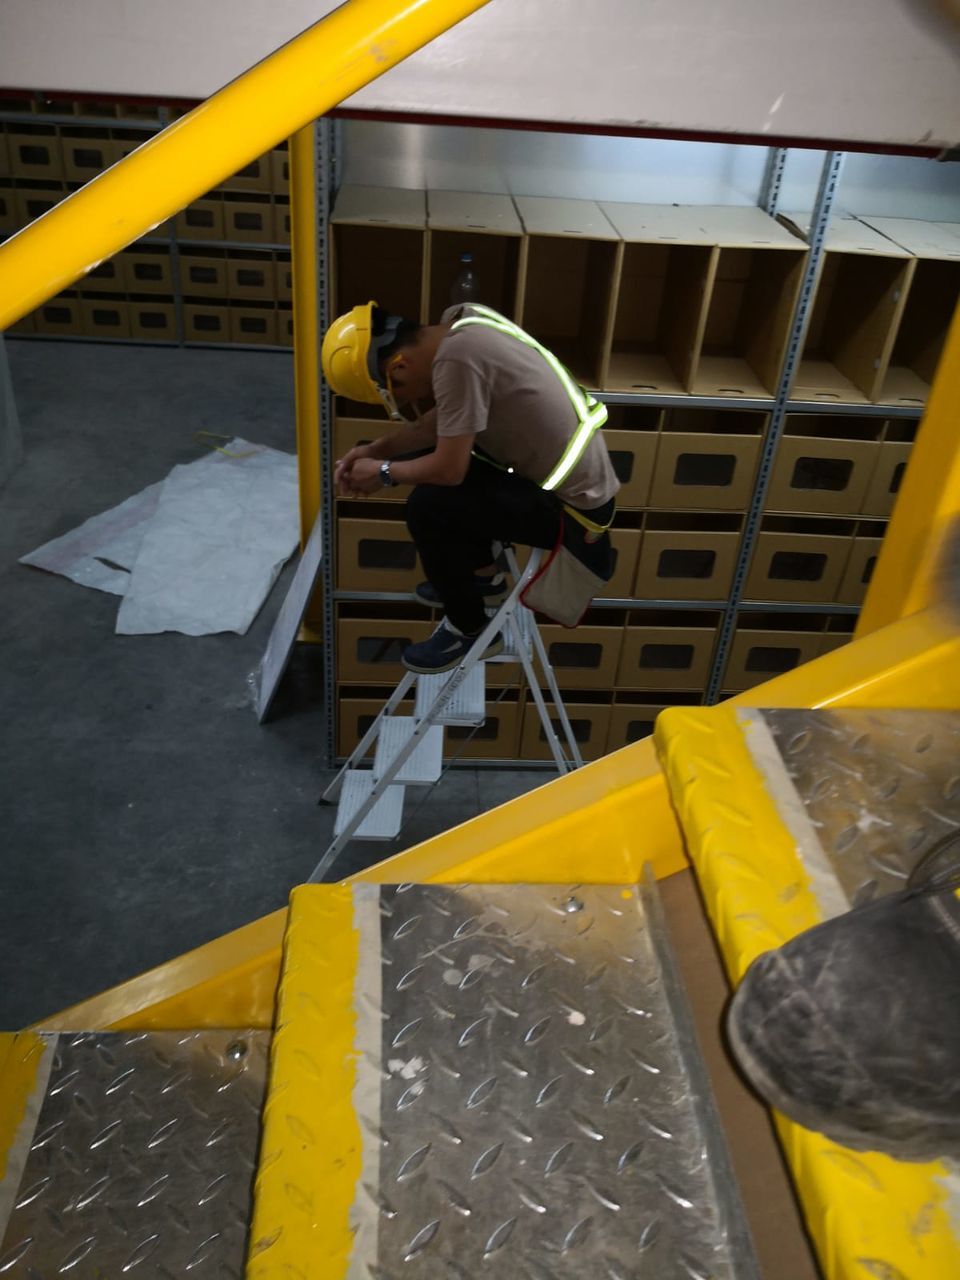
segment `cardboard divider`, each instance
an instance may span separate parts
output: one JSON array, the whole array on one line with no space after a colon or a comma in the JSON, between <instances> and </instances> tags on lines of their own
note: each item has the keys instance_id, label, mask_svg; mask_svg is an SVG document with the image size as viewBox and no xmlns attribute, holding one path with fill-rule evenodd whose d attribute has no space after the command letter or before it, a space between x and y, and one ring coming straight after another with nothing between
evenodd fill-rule
<instances>
[{"instance_id":1,"label":"cardboard divider","mask_svg":"<svg viewBox=\"0 0 960 1280\"><path fill-rule=\"evenodd\" d=\"M734 570L742 520L737 516L707 516L690 513L651 513L646 516L634 592L638 598L657 599L723 600L728 593Z\"/></svg>"},{"instance_id":2,"label":"cardboard divider","mask_svg":"<svg viewBox=\"0 0 960 1280\"><path fill-rule=\"evenodd\" d=\"M687 691L655 692L650 694L636 693L623 693L617 690L613 705L610 709L610 724L606 749L608 753L617 750L648 737L652 734L656 717L668 707L679 705L701 705L703 695Z\"/></svg>"},{"instance_id":3,"label":"cardboard divider","mask_svg":"<svg viewBox=\"0 0 960 1280\"><path fill-rule=\"evenodd\" d=\"M340 189L330 225L331 247L332 315L340 315L357 305L374 300L387 310L414 320L426 321L427 242L426 237L426 198L424 192L365 186L345 186Z\"/></svg>"},{"instance_id":4,"label":"cardboard divider","mask_svg":"<svg viewBox=\"0 0 960 1280\"><path fill-rule=\"evenodd\" d=\"M122 280L127 292L133 294L162 294L169 297L173 292L172 265L169 251L164 247L142 246L138 249L125 251L115 260L122 266ZM87 282L83 281L81 287L85 289Z\"/></svg>"},{"instance_id":5,"label":"cardboard divider","mask_svg":"<svg viewBox=\"0 0 960 1280\"><path fill-rule=\"evenodd\" d=\"M619 236L595 202L538 197L517 197L515 202L528 237L526 271L521 287L521 325L553 352L586 388L606 386L606 366L613 320L612 299L620 253Z\"/></svg>"},{"instance_id":6,"label":"cardboard divider","mask_svg":"<svg viewBox=\"0 0 960 1280\"><path fill-rule=\"evenodd\" d=\"M612 577L599 594L602 598L631 598L633 594L633 587L639 555L642 535L640 529L613 528L610 532L614 561L614 572Z\"/></svg>"},{"instance_id":7,"label":"cardboard divider","mask_svg":"<svg viewBox=\"0 0 960 1280\"><path fill-rule=\"evenodd\" d=\"M614 686L619 662L623 632L623 626L582 625L572 630L559 625L541 624L540 632L560 689L608 689Z\"/></svg>"},{"instance_id":8,"label":"cardboard divider","mask_svg":"<svg viewBox=\"0 0 960 1280\"><path fill-rule=\"evenodd\" d=\"M853 515L862 510L882 446L877 440L840 439L818 434L802 434L816 429L821 419L807 421L803 415L790 415L778 447L766 500L766 510L773 511ZM883 425L876 420L865 419L877 436ZM827 419L830 429L843 430L841 419Z\"/></svg>"},{"instance_id":9,"label":"cardboard divider","mask_svg":"<svg viewBox=\"0 0 960 1280\"><path fill-rule=\"evenodd\" d=\"M176 320L176 309L172 302L131 300L127 302L131 337L150 340L175 341L177 337Z\"/></svg>"},{"instance_id":10,"label":"cardboard divider","mask_svg":"<svg viewBox=\"0 0 960 1280\"><path fill-rule=\"evenodd\" d=\"M176 235L183 240L225 240L225 232L223 203L220 199L208 196L189 205L177 214L175 219Z\"/></svg>"},{"instance_id":11,"label":"cardboard divider","mask_svg":"<svg viewBox=\"0 0 960 1280\"><path fill-rule=\"evenodd\" d=\"M629 414L624 406L609 406L608 411L608 422L602 430L613 467L621 486L616 499L618 510L643 508L647 504L653 475L660 426L663 415L662 410L649 408L635 409Z\"/></svg>"},{"instance_id":12,"label":"cardboard divider","mask_svg":"<svg viewBox=\"0 0 960 1280\"><path fill-rule=\"evenodd\" d=\"M234 306L229 308L229 333L230 341L242 344L277 345L277 334L276 313L272 306L265 306L259 308Z\"/></svg>"},{"instance_id":13,"label":"cardboard divider","mask_svg":"<svg viewBox=\"0 0 960 1280\"><path fill-rule=\"evenodd\" d=\"M80 309L82 332L88 336L100 338L105 340L131 337L127 302L110 298L102 299L81 300Z\"/></svg>"},{"instance_id":14,"label":"cardboard divider","mask_svg":"<svg viewBox=\"0 0 960 1280\"><path fill-rule=\"evenodd\" d=\"M611 710L610 695L588 700L589 694L584 693L563 699L574 737L585 761L597 759L606 753L609 734ZM525 703L520 741L520 758L526 760L550 760L553 756L534 702L528 693ZM565 739L560 719L551 713L550 720L562 743Z\"/></svg>"},{"instance_id":15,"label":"cardboard divider","mask_svg":"<svg viewBox=\"0 0 960 1280\"><path fill-rule=\"evenodd\" d=\"M960 235L941 224L912 219L863 217L863 221L913 255L916 261L887 368L876 396L881 402L920 405L926 402L950 324L960 298Z\"/></svg>"},{"instance_id":16,"label":"cardboard divider","mask_svg":"<svg viewBox=\"0 0 960 1280\"><path fill-rule=\"evenodd\" d=\"M874 572L887 527L881 522L873 521L860 521L837 597L839 602L849 604L860 604L864 599Z\"/></svg>"},{"instance_id":17,"label":"cardboard divider","mask_svg":"<svg viewBox=\"0 0 960 1280\"><path fill-rule=\"evenodd\" d=\"M424 577L414 545L402 519L341 517L337 524L337 586L343 589L382 591L411 592Z\"/></svg>"},{"instance_id":18,"label":"cardboard divider","mask_svg":"<svg viewBox=\"0 0 960 1280\"><path fill-rule=\"evenodd\" d=\"M823 256L805 343L793 389L793 398L853 403L877 400L883 385L915 262L907 251L862 222L851 218L833 218L828 225ZM806 220L796 215L784 215L785 220L805 235Z\"/></svg>"},{"instance_id":19,"label":"cardboard divider","mask_svg":"<svg viewBox=\"0 0 960 1280\"><path fill-rule=\"evenodd\" d=\"M765 414L741 411L673 410L666 414L659 442L650 500L651 507L669 509L686 508L740 511L749 504L767 418Z\"/></svg>"},{"instance_id":20,"label":"cardboard divider","mask_svg":"<svg viewBox=\"0 0 960 1280\"><path fill-rule=\"evenodd\" d=\"M229 309L225 306L193 304L187 304L183 306L184 318L184 337L186 341L207 342L229 342Z\"/></svg>"},{"instance_id":21,"label":"cardboard divider","mask_svg":"<svg viewBox=\"0 0 960 1280\"><path fill-rule=\"evenodd\" d=\"M462 268L461 255L470 252L478 284L478 300L512 319L518 318L520 306L520 286L526 254L526 243L521 222L510 196L439 191L429 191L427 195L428 252L429 272L427 315L431 323L438 322L442 313L451 303L451 290Z\"/></svg>"},{"instance_id":22,"label":"cardboard divider","mask_svg":"<svg viewBox=\"0 0 960 1280\"><path fill-rule=\"evenodd\" d=\"M852 521L778 516L767 516L763 520L745 585L745 596L750 600L835 602L850 553L856 524Z\"/></svg>"},{"instance_id":23,"label":"cardboard divider","mask_svg":"<svg viewBox=\"0 0 960 1280\"><path fill-rule=\"evenodd\" d=\"M878 447L873 471L862 504L862 513L873 516L888 516L892 512L913 447L912 442L884 440Z\"/></svg>"},{"instance_id":24,"label":"cardboard divider","mask_svg":"<svg viewBox=\"0 0 960 1280\"><path fill-rule=\"evenodd\" d=\"M717 633L717 617L706 614L707 625L654 625L648 624L634 625L632 619L625 630L616 682L616 689L654 690L658 689L703 690L708 683Z\"/></svg>"},{"instance_id":25,"label":"cardboard divider","mask_svg":"<svg viewBox=\"0 0 960 1280\"><path fill-rule=\"evenodd\" d=\"M227 298L227 262L225 256L214 250L205 252L188 249L182 249L179 256L179 271L181 292L184 297L213 297L223 299Z\"/></svg>"}]
</instances>

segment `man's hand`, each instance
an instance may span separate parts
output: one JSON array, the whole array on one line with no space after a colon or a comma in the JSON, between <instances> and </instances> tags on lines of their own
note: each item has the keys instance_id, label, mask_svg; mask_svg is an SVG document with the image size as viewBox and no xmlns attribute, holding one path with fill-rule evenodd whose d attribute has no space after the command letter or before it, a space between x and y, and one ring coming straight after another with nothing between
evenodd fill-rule
<instances>
[{"instance_id":1,"label":"man's hand","mask_svg":"<svg viewBox=\"0 0 960 1280\"><path fill-rule=\"evenodd\" d=\"M335 463L334 478L335 488L340 496L348 497L362 491L355 490L352 481L352 473L354 465L359 461L373 459L370 445L360 445L352 448L340 459Z\"/></svg>"},{"instance_id":2,"label":"man's hand","mask_svg":"<svg viewBox=\"0 0 960 1280\"><path fill-rule=\"evenodd\" d=\"M380 474L380 460L369 457L362 457L352 461L346 481L341 481L339 485L340 491L344 492L343 486L346 482L346 496L366 496L376 492L383 486Z\"/></svg>"}]
</instances>

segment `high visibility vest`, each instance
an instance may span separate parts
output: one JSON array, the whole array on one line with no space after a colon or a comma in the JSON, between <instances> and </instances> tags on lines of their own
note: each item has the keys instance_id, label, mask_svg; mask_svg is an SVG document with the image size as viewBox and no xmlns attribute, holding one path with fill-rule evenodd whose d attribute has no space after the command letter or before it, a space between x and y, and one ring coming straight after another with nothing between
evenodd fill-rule
<instances>
[{"instance_id":1,"label":"high visibility vest","mask_svg":"<svg viewBox=\"0 0 960 1280\"><path fill-rule=\"evenodd\" d=\"M529 346L542 356L559 379L577 416L578 426L557 463L547 478L539 483L542 489L552 491L562 484L583 456L594 434L608 419L606 406L585 392L574 380L555 355L519 327L492 309L472 302L471 307L480 314L464 317L450 326L453 331L472 325L481 325L495 329Z\"/></svg>"}]
</instances>

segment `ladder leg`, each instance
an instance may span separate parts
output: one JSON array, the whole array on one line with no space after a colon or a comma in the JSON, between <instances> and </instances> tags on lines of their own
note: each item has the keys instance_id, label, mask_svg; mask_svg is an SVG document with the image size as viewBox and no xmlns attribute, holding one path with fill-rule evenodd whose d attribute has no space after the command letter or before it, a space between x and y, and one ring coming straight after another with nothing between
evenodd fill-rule
<instances>
[{"instance_id":1,"label":"ladder leg","mask_svg":"<svg viewBox=\"0 0 960 1280\"><path fill-rule=\"evenodd\" d=\"M569 748L573 763L576 768L582 767L584 762L570 722L566 710L553 669L549 661L544 643L537 626L532 627L532 642L549 688L551 699L556 710Z\"/></svg>"},{"instance_id":2,"label":"ladder leg","mask_svg":"<svg viewBox=\"0 0 960 1280\"><path fill-rule=\"evenodd\" d=\"M321 799L324 803L332 801L338 794L347 771L360 761L376 740L382 719L394 711L413 683L415 678L414 673L408 672L404 676L388 700L336 776L323 793Z\"/></svg>"},{"instance_id":3,"label":"ladder leg","mask_svg":"<svg viewBox=\"0 0 960 1280\"><path fill-rule=\"evenodd\" d=\"M559 772L564 775L571 770L571 764L565 755L561 744L555 730L543 697L532 661L528 653L519 627L512 617L508 624L513 631L518 653L527 683L534 700L543 729Z\"/></svg>"}]
</instances>

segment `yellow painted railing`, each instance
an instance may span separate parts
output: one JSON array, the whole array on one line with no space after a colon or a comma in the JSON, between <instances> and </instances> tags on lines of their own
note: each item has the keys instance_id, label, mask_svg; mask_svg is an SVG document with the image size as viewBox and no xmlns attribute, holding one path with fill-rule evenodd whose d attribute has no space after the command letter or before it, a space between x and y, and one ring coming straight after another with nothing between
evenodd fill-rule
<instances>
[{"instance_id":1,"label":"yellow painted railing","mask_svg":"<svg viewBox=\"0 0 960 1280\"><path fill-rule=\"evenodd\" d=\"M489 0L349 0L11 238L0 249L0 331L7 327L105 260L145 234L211 188L287 138L479 8Z\"/></svg>"}]
</instances>

